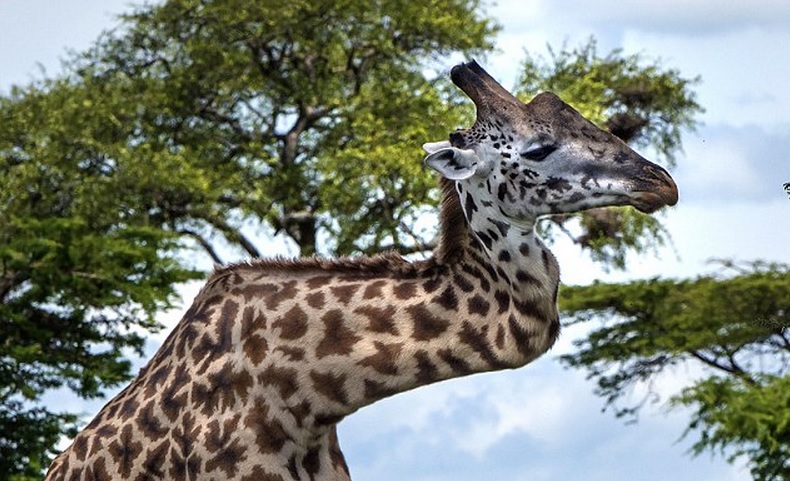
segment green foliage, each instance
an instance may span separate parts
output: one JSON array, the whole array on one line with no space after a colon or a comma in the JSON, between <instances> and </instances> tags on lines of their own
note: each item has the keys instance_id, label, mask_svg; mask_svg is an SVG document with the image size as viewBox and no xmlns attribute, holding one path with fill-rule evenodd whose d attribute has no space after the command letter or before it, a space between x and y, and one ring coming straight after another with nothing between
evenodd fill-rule
<instances>
[{"instance_id":1,"label":"green foliage","mask_svg":"<svg viewBox=\"0 0 790 481\"><path fill-rule=\"evenodd\" d=\"M52 447L60 438L64 434L71 436L75 435L77 417L73 415L54 413L44 408L38 407L32 408L19 400L2 399L2 411L0 415L0 432L7 433L0 437L0 479L15 481L40 480L42 471L48 468L52 454Z\"/></svg>"},{"instance_id":2,"label":"green foliage","mask_svg":"<svg viewBox=\"0 0 790 481\"><path fill-rule=\"evenodd\" d=\"M122 122L130 128L127 145L157 163L179 165L188 176L195 169L209 171L202 185L186 182L163 211L175 231L189 233L219 261L210 239L216 233L253 256L261 255L240 229L245 221L262 222L293 239L303 256L327 249L333 254L368 252L391 246L413 248L415 244L397 242L410 230L407 221L429 205L430 174L418 167L422 142L446 137L447 124L459 119L448 106L446 92L424 74L426 64L456 51L471 56L491 47L490 37L496 29L491 20L479 14L476 0L436 0L428 4L389 0L371 3L337 0L286 3L182 0L142 8L126 17L128 30L123 36L107 38L73 65L74 81L120 91L131 109ZM373 177L386 171L390 180Z\"/></svg>"},{"instance_id":3,"label":"green foliage","mask_svg":"<svg viewBox=\"0 0 790 481\"><path fill-rule=\"evenodd\" d=\"M414 226L419 218L439 203L436 178L418 161L424 154L420 146L428 139L438 140L447 136L446 125L463 125L462 111L448 101L453 95L447 81L440 79L428 84L417 75L407 83L391 84L386 73L370 90L361 93L356 112L347 127L347 142L327 139L317 164L324 182L319 192L320 204L332 207L332 213L324 218L322 224L331 235L334 253L361 252L370 254L394 247L403 253L427 250L432 232L415 232ZM427 125L424 119L437 119L437 124ZM399 113L394 118L387 111ZM416 92L417 98L408 97Z\"/></svg>"},{"instance_id":4,"label":"green foliage","mask_svg":"<svg viewBox=\"0 0 790 481\"><path fill-rule=\"evenodd\" d=\"M121 172L118 163L124 153L110 149L117 131L108 111L86 108L91 101L84 89L53 83L45 88L31 87L0 101L0 213L0 393L0 469L3 479L38 479L62 433L72 433L77 419L73 414L52 412L39 406L44 393L63 386L86 398L100 396L103 389L130 379L130 364L124 357L129 349L141 352L144 340L141 332L158 328L153 315L175 301L174 285L196 275L180 265L169 255L181 247L173 235L147 223L124 193L140 172Z\"/></svg>"},{"instance_id":5,"label":"green foliage","mask_svg":"<svg viewBox=\"0 0 790 481\"><path fill-rule=\"evenodd\" d=\"M738 268L737 275L725 278L707 276L683 281L653 279L624 284L595 284L583 287L566 287L561 294L561 310L578 322L601 318L616 319L591 331L586 338L576 342L578 352L561 357L564 364L587 370L588 377L597 381L596 391L619 416L635 414L652 393L635 405L624 407L617 404L638 384L648 384L671 367L687 362L700 362L711 376L695 383L673 399L673 405L695 406L696 412L689 428L701 431L701 437L695 446L696 453L708 448L735 448L732 459L743 454L750 460L756 480L788 479L787 453L790 412L786 387L790 377L790 266L755 263L743 268L731 263L729 267Z\"/></svg>"},{"instance_id":6,"label":"green foliage","mask_svg":"<svg viewBox=\"0 0 790 481\"><path fill-rule=\"evenodd\" d=\"M790 480L790 375L779 376L764 375L749 383L741 379L712 377L684 390L682 394L673 400L675 405L694 407L694 414L689 429L699 431L699 438L692 448L697 455L706 450L719 450L724 453L726 448L733 448L727 458L731 462L742 455L748 459L751 473L755 480L774 481Z\"/></svg>"},{"instance_id":7,"label":"green foliage","mask_svg":"<svg viewBox=\"0 0 790 481\"><path fill-rule=\"evenodd\" d=\"M522 66L517 88L520 98L527 99L544 90L553 91L592 121L637 148L647 148L657 153L659 158L651 160L673 167L676 162L676 156L682 149L681 135L684 130L693 131L696 125L695 116L703 112L692 89L700 80L683 78L677 70L664 68L660 62L646 59L641 55L623 55L622 50L615 50L604 56L598 54L596 40L590 39L587 43L573 50L564 48L558 52L550 49L548 59L527 54ZM627 252L645 253L667 243L668 234L656 217L643 214L630 208L595 209L570 216L553 216L541 226L544 234L551 238L559 231L566 234L606 267L624 268Z\"/></svg>"}]
</instances>

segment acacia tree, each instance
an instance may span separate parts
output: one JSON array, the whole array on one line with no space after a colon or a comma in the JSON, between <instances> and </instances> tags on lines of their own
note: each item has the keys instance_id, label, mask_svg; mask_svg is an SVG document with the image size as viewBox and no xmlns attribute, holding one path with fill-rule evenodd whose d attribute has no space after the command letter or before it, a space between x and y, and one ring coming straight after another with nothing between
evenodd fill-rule
<instances>
[{"instance_id":1,"label":"acacia tree","mask_svg":"<svg viewBox=\"0 0 790 481\"><path fill-rule=\"evenodd\" d=\"M618 416L634 416L648 400L657 401L657 395L649 390L644 398L628 401L633 387L639 385L651 386L651 381L675 366L690 363L701 365L705 374L670 399L670 406L692 408L692 416L687 433L699 433L692 451L698 454L707 450L726 452L729 461L745 456L755 481L790 481L790 298L790 266L755 263L745 266L726 264L737 269L736 275L721 277L706 276L682 281L654 279L623 284L597 283L589 286L564 288L561 297L561 310L578 322L602 319L603 324L575 343L579 351L561 357L567 365L586 370L597 386L596 392Z\"/></svg>"},{"instance_id":2,"label":"acacia tree","mask_svg":"<svg viewBox=\"0 0 790 481\"><path fill-rule=\"evenodd\" d=\"M173 0L126 15L127 29L124 35L106 38L74 64L74 81L120 93L125 104L137 107L121 120L129 129L127 143L150 158L153 154L183 166L183 177L192 175L192 169L220 171L202 189L190 184L169 196L166 208L153 196L171 230L193 236L217 262L220 258L211 237L217 234L255 258L262 252L242 229L243 219L259 221L288 236L304 256L321 252L345 253L379 249L384 245L412 247L399 241L408 231L403 223L430 199L431 178L419 168L420 145L427 138L446 137L444 125L457 123L460 115L452 109L436 80L425 76L424 66L457 51L469 57L490 48L495 25L478 11L477 0L437 0L428 4L388 0L373 2L330 0L312 2L270 2Z\"/></svg>"}]
</instances>

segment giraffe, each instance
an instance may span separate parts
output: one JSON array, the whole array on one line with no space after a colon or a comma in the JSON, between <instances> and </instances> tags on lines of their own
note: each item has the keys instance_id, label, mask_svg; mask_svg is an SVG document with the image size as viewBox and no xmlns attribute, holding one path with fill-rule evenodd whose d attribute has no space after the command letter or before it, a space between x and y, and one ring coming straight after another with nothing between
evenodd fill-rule
<instances>
[{"instance_id":1,"label":"giraffe","mask_svg":"<svg viewBox=\"0 0 790 481\"><path fill-rule=\"evenodd\" d=\"M450 79L473 100L478 114L473 127L450 134L448 141L427 143L425 164L441 174L440 242L430 259L410 262L393 252L371 257L253 261L216 269L157 353L126 388L110 401L52 464L46 480L180 480L301 481L350 480L350 474L337 440L336 424L360 408L397 393L458 376L524 366L548 350L559 335L559 322L556 301L559 283L558 263L534 231L538 216L610 205L631 205L647 213L677 202L677 186L666 171L644 159L608 132L600 130L555 95L543 92L527 104L517 100L474 61L453 67Z\"/></svg>"}]
</instances>

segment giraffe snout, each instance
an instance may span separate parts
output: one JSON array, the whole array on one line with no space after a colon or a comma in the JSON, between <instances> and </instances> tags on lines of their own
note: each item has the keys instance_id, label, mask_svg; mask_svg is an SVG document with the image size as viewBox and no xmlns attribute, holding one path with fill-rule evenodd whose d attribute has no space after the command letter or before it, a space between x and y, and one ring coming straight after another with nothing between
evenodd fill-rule
<instances>
[{"instance_id":1,"label":"giraffe snout","mask_svg":"<svg viewBox=\"0 0 790 481\"><path fill-rule=\"evenodd\" d=\"M646 213L651 213L665 206L673 206L678 202L679 196L679 192L675 181L665 169L655 164L645 161L642 171L636 177L636 187L633 192L631 197L633 206L639 210Z\"/></svg>"}]
</instances>

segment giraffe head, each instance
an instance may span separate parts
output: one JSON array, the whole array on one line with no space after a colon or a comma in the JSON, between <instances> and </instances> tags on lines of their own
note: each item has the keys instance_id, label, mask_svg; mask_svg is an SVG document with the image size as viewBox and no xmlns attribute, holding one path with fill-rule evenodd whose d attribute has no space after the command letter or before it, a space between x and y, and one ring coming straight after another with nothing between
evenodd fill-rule
<instances>
[{"instance_id":1,"label":"giraffe head","mask_svg":"<svg viewBox=\"0 0 790 481\"><path fill-rule=\"evenodd\" d=\"M470 128L451 133L448 141L425 144L426 164L439 172L447 179L454 180L472 190L486 189L491 202L512 221L530 221L543 214L568 213L596 207L619 205L631 205L643 212L652 212L666 205L674 205L678 198L677 186L663 168L646 160L612 134L598 128L553 93L542 93L526 104L515 98L474 61L452 68L451 80L472 99L477 109L476 123Z\"/></svg>"}]
</instances>

